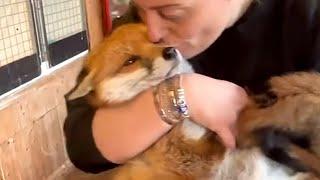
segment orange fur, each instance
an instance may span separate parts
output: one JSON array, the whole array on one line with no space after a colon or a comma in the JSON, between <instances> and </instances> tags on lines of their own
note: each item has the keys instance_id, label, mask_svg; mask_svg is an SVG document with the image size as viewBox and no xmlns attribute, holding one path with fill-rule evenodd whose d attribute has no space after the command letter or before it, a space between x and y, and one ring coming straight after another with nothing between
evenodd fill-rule
<instances>
[{"instance_id":1,"label":"orange fur","mask_svg":"<svg viewBox=\"0 0 320 180\"><path fill-rule=\"evenodd\" d=\"M177 180L209 179L214 177L226 155L227 151L218 139L214 133L208 131L206 135L199 140L194 140L186 139L182 133L180 124L175 127L150 148L124 165L112 170L96 175L89 176L83 179L106 179L125 180L129 179L138 180L168 179ZM239 150L257 147L258 142L253 133L257 129L270 126L294 132L304 133L309 135L313 141L312 146L313 153L309 154L319 158L320 154L320 122L318 119L320 116L320 75L315 73L300 73L271 79L271 88L278 98L277 102L269 107L263 108L259 107L252 97L249 104L240 115L240 119L237 126L239 134L237 139L239 146ZM161 56L162 48L148 42L145 27L139 24L130 24L123 26L116 30L96 49L90 54L85 65L88 74L92 74L92 83L94 94L94 98L90 101L98 106L102 105L106 103L106 99L99 99L102 95L103 91L97 87L106 79L112 79L115 75L124 74L129 74L141 68L142 64L135 64L134 66L124 67L123 64L131 55L139 55L152 64L155 58ZM302 155L307 155L298 150L293 148L297 156ZM313 162L309 164L317 166L318 161ZM310 179L302 175L300 179ZM302 152L306 152L303 148Z\"/></svg>"},{"instance_id":2,"label":"orange fur","mask_svg":"<svg viewBox=\"0 0 320 180\"><path fill-rule=\"evenodd\" d=\"M311 139L311 147L309 150L303 149L293 145L289 147L289 152L302 161L306 165L310 166L313 172L319 176L320 176L320 114L320 74L316 72L299 72L271 78L269 82L271 87L271 91L277 96L277 101L272 105L265 108L260 108L255 102L253 98L246 109L244 109L240 116L237 128L239 132L239 135L237 140L240 147L250 147L257 146L258 141L253 132L266 127L271 127L286 131L305 135Z\"/></svg>"}]
</instances>

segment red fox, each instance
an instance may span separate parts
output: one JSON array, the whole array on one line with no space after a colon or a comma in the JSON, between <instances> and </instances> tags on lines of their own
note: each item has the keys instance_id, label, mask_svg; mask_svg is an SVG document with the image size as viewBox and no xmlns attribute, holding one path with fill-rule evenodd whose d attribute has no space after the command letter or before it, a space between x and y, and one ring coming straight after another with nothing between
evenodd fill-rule
<instances>
[{"instance_id":1,"label":"red fox","mask_svg":"<svg viewBox=\"0 0 320 180\"><path fill-rule=\"evenodd\" d=\"M320 172L320 123L320 75L316 73L300 73L281 77L275 77L270 80L270 91L275 98L266 97L267 101L262 102L255 96L250 97L250 102L240 115L237 127L238 132L237 139L238 148L233 151L227 150L220 142L216 134L188 119L175 126L169 133L165 135L151 147L125 164L112 170L95 175L88 175L82 179L149 180L161 179L180 180L206 179L223 180L266 180L273 179L289 180L316 179ZM148 41L146 26L140 24L127 24L119 27L109 36L104 41L99 47L90 53L84 66L84 70L79 77L79 83L69 96L69 100L78 96L86 95L93 106L112 105L129 101L137 95L148 88L155 86L164 80L180 73L193 73L192 67L181 55L178 50L171 47L161 47ZM268 100L274 100L270 104Z\"/></svg>"}]
</instances>

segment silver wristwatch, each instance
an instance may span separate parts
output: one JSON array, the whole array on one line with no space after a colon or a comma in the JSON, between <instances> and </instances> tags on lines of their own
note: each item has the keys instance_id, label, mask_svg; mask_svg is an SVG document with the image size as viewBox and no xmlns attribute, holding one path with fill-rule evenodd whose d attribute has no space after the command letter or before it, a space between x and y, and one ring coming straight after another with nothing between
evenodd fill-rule
<instances>
[{"instance_id":1,"label":"silver wristwatch","mask_svg":"<svg viewBox=\"0 0 320 180\"><path fill-rule=\"evenodd\" d=\"M189 114L188 107L186 102L185 93L184 89L181 86L181 81L182 76L181 75L177 75L165 81L164 81L154 88L154 101L161 117L165 122L171 125L178 123L187 118L189 118Z\"/></svg>"}]
</instances>

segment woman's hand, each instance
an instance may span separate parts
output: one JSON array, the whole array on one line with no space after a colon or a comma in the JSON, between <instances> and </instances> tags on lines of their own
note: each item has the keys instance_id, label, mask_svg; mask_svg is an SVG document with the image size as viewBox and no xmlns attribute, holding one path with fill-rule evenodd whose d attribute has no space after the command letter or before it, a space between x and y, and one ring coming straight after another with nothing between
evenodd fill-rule
<instances>
[{"instance_id":1,"label":"woman's hand","mask_svg":"<svg viewBox=\"0 0 320 180\"><path fill-rule=\"evenodd\" d=\"M192 120L213 131L217 133L226 147L231 148L235 147L234 127L239 113L247 102L247 96L244 90L240 87L230 82L221 80L214 79L209 77L194 73L192 74L187 74L183 75L182 85L185 90L187 103L189 107L189 112Z\"/></svg>"}]
</instances>

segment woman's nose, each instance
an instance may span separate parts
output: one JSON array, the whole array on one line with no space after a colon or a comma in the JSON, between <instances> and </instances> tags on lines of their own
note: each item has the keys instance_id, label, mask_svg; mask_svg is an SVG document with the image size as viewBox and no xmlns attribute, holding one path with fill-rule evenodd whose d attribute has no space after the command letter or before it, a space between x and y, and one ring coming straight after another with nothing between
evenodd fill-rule
<instances>
[{"instance_id":1,"label":"woman's nose","mask_svg":"<svg viewBox=\"0 0 320 180\"><path fill-rule=\"evenodd\" d=\"M165 31L163 23L161 21L160 17L156 17L158 16L155 14L150 13L145 15L147 16L145 17L148 34L148 37L151 42L156 43L160 42L163 38L165 33Z\"/></svg>"}]
</instances>

